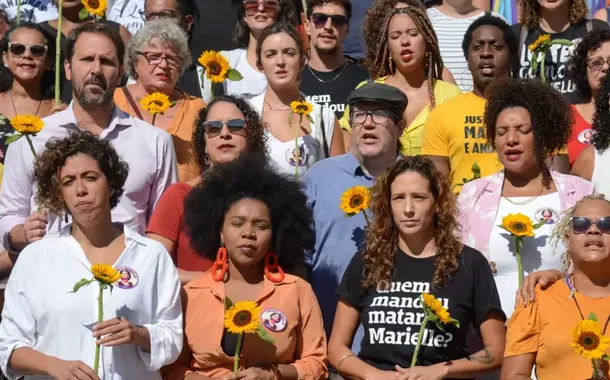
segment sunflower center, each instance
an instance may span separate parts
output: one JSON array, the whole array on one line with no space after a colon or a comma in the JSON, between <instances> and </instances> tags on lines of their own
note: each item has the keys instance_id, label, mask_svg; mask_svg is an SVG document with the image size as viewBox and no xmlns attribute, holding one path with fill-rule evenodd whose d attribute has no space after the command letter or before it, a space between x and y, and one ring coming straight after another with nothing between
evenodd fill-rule
<instances>
[{"instance_id":1,"label":"sunflower center","mask_svg":"<svg viewBox=\"0 0 610 380\"><path fill-rule=\"evenodd\" d=\"M218 75L220 74L222 69L221 65L217 62L210 62L209 65L209 70L211 75Z\"/></svg>"},{"instance_id":2,"label":"sunflower center","mask_svg":"<svg viewBox=\"0 0 610 380\"><path fill-rule=\"evenodd\" d=\"M161 101L155 100L150 103L157 106L161 106L164 104Z\"/></svg>"},{"instance_id":3,"label":"sunflower center","mask_svg":"<svg viewBox=\"0 0 610 380\"><path fill-rule=\"evenodd\" d=\"M363 202L363 200L361 196L355 196L350 199L350 206L354 208L360 206Z\"/></svg>"},{"instance_id":4,"label":"sunflower center","mask_svg":"<svg viewBox=\"0 0 610 380\"><path fill-rule=\"evenodd\" d=\"M513 222L511 226L512 229L518 232L522 232L526 230L526 227L524 223L518 222Z\"/></svg>"},{"instance_id":5,"label":"sunflower center","mask_svg":"<svg viewBox=\"0 0 610 380\"><path fill-rule=\"evenodd\" d=\"M100 5L99 1L95 0L90 0L89 3L89 5L93 8L97 9Z\"/></svg>"},{"instance_id":6,"label":"sunflower center","mask_svg":"<svg viewBox=\"0 0 610 380\"><path fill-rule=\"evenodd\" d=\"M23 123L23 126L27 128L32 128L34 125L31 123Z\"/></svg>"},{"instance_id":7,"label":"sunflower center","mask_svg":"<svg viewBox=\"0 0 610 380\"><path fill-rule=\"evenodd\" d=\"M236 326L241 327L243 327L250 323L252 319L252 316L250 312L246 310L244 310L236 313L233 318L233 322Z\"/></svg>"},{"instance_id":8,"label":"sunflower center","mask_svg":"<svg viewBox=\"0 0 610 380\"><path fill-rule=\"evenodd\" d=\"M588 350L593 350L597 348L599 344L599 339L595 334L586 332L582 334L580 338L580 342L583 347Z\"/></svg>"},{"instance_id":9,"label":"sunflower center","mask_svg":"<svg viewBox=\"0 0 610 380\"><path fill-rule=\"evenodd\" d=\"M297 111L306 112L308 109L309 108L305 105L299 105L296 107Z\"/></svg>"}]
</instances>

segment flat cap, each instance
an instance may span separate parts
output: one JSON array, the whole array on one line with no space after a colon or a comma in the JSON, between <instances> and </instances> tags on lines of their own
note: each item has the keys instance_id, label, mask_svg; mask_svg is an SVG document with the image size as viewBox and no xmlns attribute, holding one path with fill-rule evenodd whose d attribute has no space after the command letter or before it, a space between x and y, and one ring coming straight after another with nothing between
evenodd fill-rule
<instances>
[{"instance_id":1,"label":"flat cap","mask_svg":"<svg viewBox=\"0 0 610 380\"><path fill-rule=\"evenodd\" d=\"M398 115L402 115L407 107L408 100L406 95L402 91L395 87L381 83L376 83L373 81L368 81L367 83L352 91L348 98L348 103L350 106L356 103L365 101L382 103L391 106Z\"/></svg>"}]
</instances>

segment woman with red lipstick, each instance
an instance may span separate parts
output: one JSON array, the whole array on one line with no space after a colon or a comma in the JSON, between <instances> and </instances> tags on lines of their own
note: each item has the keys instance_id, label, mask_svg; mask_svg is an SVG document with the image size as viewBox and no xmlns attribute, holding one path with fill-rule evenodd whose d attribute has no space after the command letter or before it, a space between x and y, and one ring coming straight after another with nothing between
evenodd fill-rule
<instances>
[{"instance_id":1,"label":"woman with red lipstick","mask_svg":"<svg viewBox=\"0 0 610 380\"><path fill-rule=\"evenodd\" d=\"M368 50L368 65L371 72L371 78L379 82L397 87L407 95L409 102L404 117L407 125L400 140L403 155L416 155L421 153L424 123L435 106L461 94L460 88L443 80L443 75L446 70L441 57L437 38L431 23L421 2L417 0L380 0L368 12L364 27ZM348 117L344 116L341 121L341 128L351 132ZM350 115L346 110L345 115Z\"/></svg>"},{"instance_id":2,"label":"woman with red lipstick","mask_svg":"<svg viewBox=\"0 0 610 380\"><path fill-rule=\"evenodd\" d=\"M186 35L182 28L176 24L162 20L155 20L146 23L133 37L127 45L125 60L125 68L130 77L135 78L135 83L115 90L114 101L119 108L128 113L166 131L172 135L178 162L178 170L180 183L200 176L200 170L192 156L190 149L190 140L193 133L193 126L199 112L205 105L202 99L191 96L176 88L179 78L191 62L191 58ZM153 93L160 93L167 96L173 105L161 114L152 115L141 103L142 99Z\"/></svg>"},{"instance_id":3,"label":"woman with red lipstick","mask_svg":"<svg viewBox=\"0 0 610 380\"><path fill-rule=\"evenodd\" d=\"M542 269L562 269L561 255L548 242L555 224L561 214L593 190L591 183L579 177L561 174L550 169L546 162L550 155L565 146L571 132L571 110L559 92L537 81L529 80L506 80L498 82L491 90L484 116L487 138L498 154L498 159L505 168L496 174L469 182L463 187L458 200L461 213L462 241L482 252L487 258L493 271L504 311L509 318L515 307L515 294L518 288L518 276L514 240L500 226L505 215L520 213L530 218L534 224L545 221L544 225L534 231L534 236L524 238L521 254L524 272L530 273Z\"/></svg>"}]
</instances>

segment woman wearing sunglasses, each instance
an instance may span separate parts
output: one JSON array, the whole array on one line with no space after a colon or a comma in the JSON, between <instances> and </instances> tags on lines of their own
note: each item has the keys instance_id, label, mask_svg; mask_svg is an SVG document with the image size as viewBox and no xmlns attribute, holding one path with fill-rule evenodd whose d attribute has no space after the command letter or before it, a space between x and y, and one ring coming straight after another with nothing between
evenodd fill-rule
<instances>
[{"instance_id":1,"label":"woman wearing sunglasses","mask_svg":"<svg viewBox=\"0 0 610 380\"><path fill-rule=\"evenodd\" d=\"M608 363L604 360L595 361L601 372L599 377L592 376L594 370L592 362L578 354L575 349L584 349L584 354L595 353L600 334L610 336L608 329L610 316L610 204L602 195L586 196L566 212L556 228L553 237L566 246L565 262L571 269L571 274L543 289L536 287L535 300L527 305L520 303L508 324L506 347L501 379L530 379L534 365L538 380L608 378ZM591 313L595 313L598 327L589 333L585 330L574 332L577 325L590 317ZM607 345L602 343L599 354L610 354Z\"/></svg>"},{"instance_id":2,"label":"woman wearing sunglasses","mask_svg":"<svg viewBox=\"0 0 610 380\"><path fill-rule=\"evenodd\" d=\"M264 128L258 115L245 100L231 96L217 96L208 106L200 111L191 140L193 152L203 175L186 182L173 184L165 191L155 208L146 231L148 237L161 242L171 255L177 267L181 282L184 284L199 276L212 265L211 261L196 254L190 244L190 239L184 232L184 200L191 190L200 183L208 169L216 165L233 161L245 152L265 153Z\"/></svg>"},{"instance_id":3,"label":"woman wearing sunglasses","mask_svg":"<svg viewBox=\"0 0 610 380\"><path fill-rule=\"evenodd\" d=\"M242 73L243 79L239 81L226 81L222 83L222 93L229 95L239 96L249 99L264 92L267 86L267 79L261 69L257 66L256 53L257 42L263 30L268 26L278 21L296 24L296 11L292 0L245 0L239 8L238 13L238 20L234 32L234 38L237 48L233 50L221 52L229 61L231 67ZM209 101L212 85L205 75L202 91L204 100ZM219 88L214 91L218 93Z\"/></svg>"}]
</instances>

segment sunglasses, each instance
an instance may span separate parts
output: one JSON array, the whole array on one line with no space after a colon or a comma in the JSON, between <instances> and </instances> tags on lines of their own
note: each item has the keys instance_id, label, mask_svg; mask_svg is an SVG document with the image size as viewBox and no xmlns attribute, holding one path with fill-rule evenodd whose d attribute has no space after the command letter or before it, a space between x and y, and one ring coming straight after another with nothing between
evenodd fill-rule
<instances>
[{"instance_id":1,"label":"sunglasses","mask_svg":"<svg viewBox=\"0 0 610 380\"><path fill-rule=\"evenodd\" d=\"M343 15L329 15L321 13L313 13L311 17L312 17L312 21L316 29L323 28L326 24L329 18L332 20L332 25L337 27L341 27L345 26L348 22L347 17Z\"/></svg>"},{"instance_id":2,"label":"sunglasses","mask_svg":"<svg viewBox=\"0 0 610 380\"><path fill-rule=\"evenodd\" d=\"M605 234L610 233L610 216L602 217L595 221L585 217L572 217L570 220L570 226L573 232L577 234L582 234L587 233L593 224L595 224L599 230L601 232Z\"/></svg>"},{"instance_id":3,"label":"sunglasses","mask_svg":"<svg viewBox=\"0 0 610 380\"><path fill-rule=\"evenodd\" d=\"M219 136L225 124L231 134L243 134L246 127L246 123L244 119L230 119L223 123L222 121L214 120L206 121L203 125L204 131L209 138Z\"/></svg>"},{"instance_id":4,"label":"sunglasses","mask_svg":"<svg viewBox=\"0 0 610 380\"><path fill-rule=\"evenodd\" d=\"M262 1L258 0L245 0L244 3L244 8L247 15L253 15L257 13L260 5L262 4L264 13L270 16L276 14L279 8L279 2L274 0L266 0Z\"/></svg>"},{"instance_id":5,"label":"sunglasses","mask_svg":"<svg viewBox=\"0 0 610 380\"><path fill-rule=\"evenodd\" d=\"M20 43L14 42L9 42L9 50L12 55L17 57L21 56L28 50L33 57L38 58L42 58L47 52L47 46L43 45L25 45Z\"/></svg>"}]
</instances>

